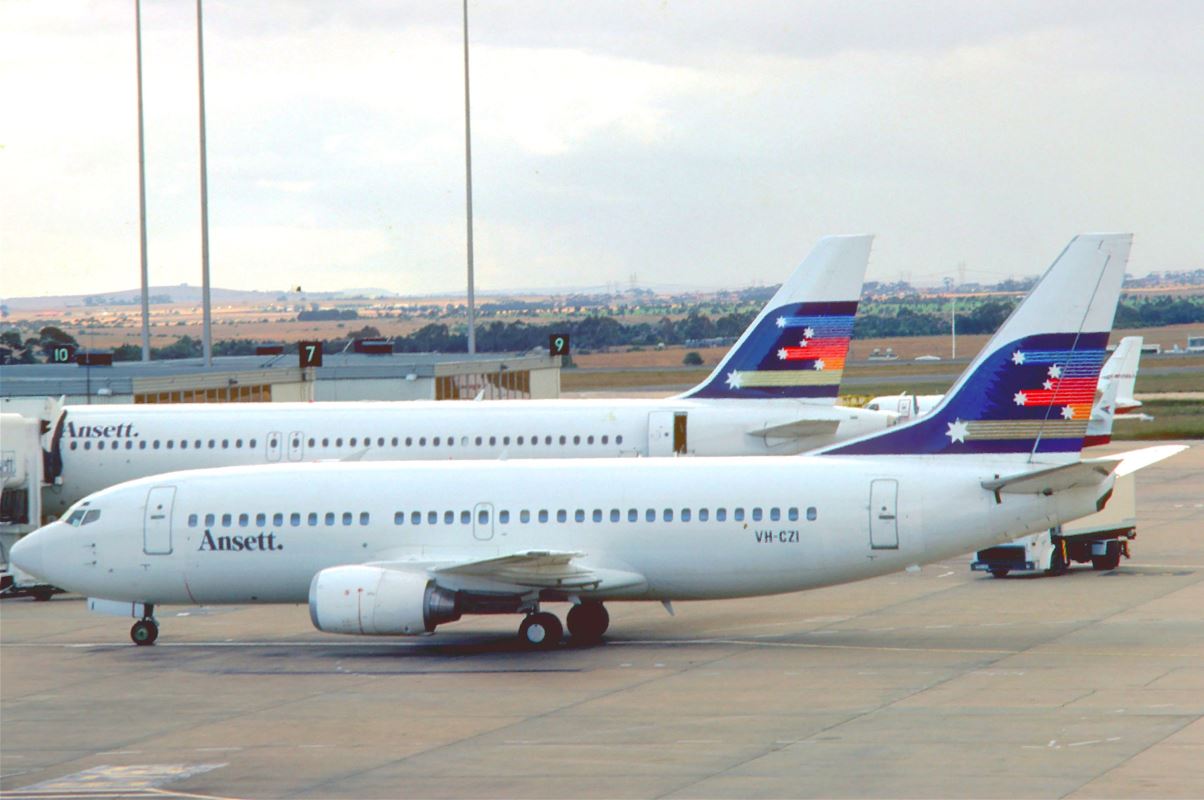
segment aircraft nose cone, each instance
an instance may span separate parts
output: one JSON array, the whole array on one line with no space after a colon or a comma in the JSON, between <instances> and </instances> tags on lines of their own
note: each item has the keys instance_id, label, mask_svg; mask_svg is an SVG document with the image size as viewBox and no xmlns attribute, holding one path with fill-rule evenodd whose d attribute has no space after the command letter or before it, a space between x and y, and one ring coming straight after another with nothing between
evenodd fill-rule
<instances>
[{"instance_id":1,"label":"aircraft nose cone","mask_svg":"<svg viewBox=\"0 0 1204 800\"><path fill-rule=\"evenodd\" d=\"M21 539L12 546L9 554L10 562L18 569L39 578L45 578L43 567L44 538L35 531Z\"/></svg>"}]
</instances>

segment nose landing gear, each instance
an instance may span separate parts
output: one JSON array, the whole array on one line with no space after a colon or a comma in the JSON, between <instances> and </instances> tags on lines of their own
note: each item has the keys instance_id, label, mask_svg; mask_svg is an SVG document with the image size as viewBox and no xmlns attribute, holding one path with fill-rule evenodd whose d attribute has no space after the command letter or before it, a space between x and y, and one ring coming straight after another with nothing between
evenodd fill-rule
<instances>
[{"instance_id":1,"label":"nose landing gear","mask_svg":"<svg viewBox=\"0 0 1204 800\"><path fill-rule=\"evenodd\" d=\"M134 623L130 632L131 639L138 646L149 646L154 644L158 636L159 631L157 622L153 617L153 608L152 604L146 604L143 618Z\"/></svg>"}]
</instances>

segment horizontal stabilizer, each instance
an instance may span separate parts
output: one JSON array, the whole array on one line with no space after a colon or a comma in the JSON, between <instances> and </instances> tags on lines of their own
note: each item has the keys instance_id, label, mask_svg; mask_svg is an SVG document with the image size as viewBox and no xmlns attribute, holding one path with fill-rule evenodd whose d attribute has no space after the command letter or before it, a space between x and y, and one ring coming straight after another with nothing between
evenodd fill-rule
<instances>
[{"instance_id":1,"label":"horizontal stabilizer","mask_svg":"<svg viewBox=\"0 0 1204 800\"><path fill-rule=\"evenodd\" d=\"M1100 483L1116 469L1117 463L1109 459L1091 459L1082 461L1008 476L982 482L983 488L1000 493L1011 494L1049 494L1081 486L1088 486Z\"/></svg>"},{"instance_id":2,"label":"horizontal stabilizer","mask_svg":"<svg viewBox=\"0 0 1204 800\"><path fill-rule=\"evenodd\" d=\"M1170 457L1186 449L1186 445L1163 445L1136 450L1013 475L981 482L984 489L1000 493L1013 494L1048 494L1073 488L1098 484L1110 475L1123 476Z\"/></svg>"},{"instance_id":3,"label":"horizontal stabilizer","mask_svg":"<svg viewBox=\"0 0 1204 800\"><path fill-rule=\"evenodd\" d=\"M767 439L773 438L796 439L830 435L835 434L840 424L840 420L834 419L801 419L781 424L767 426L763 428L749 431L748 435L762 437Z\"/></svg>"},{"instance_id":4,"label":"horizontal stabilizer","mask_svg":"<svg viewBox=\"0 0 1204 800\"><path fill-rule=\"evenodd\" d=\"M595 590L602 586L609 590L641 585L646 581L641 575L613 570L589 568L573 563L582 553L562 551L524 551L518 553L442 566L429 571L433 576L450 575L477 577L521 587L574 590Z\"/></svg>"}]
</instances>

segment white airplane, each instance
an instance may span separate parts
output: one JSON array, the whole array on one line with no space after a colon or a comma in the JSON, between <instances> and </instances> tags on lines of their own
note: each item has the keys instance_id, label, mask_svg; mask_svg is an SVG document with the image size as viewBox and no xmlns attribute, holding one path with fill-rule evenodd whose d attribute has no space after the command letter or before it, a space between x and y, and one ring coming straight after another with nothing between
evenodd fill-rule
<instances>
[{"instance_id":1,"label":"white airplane","mask_svg":"<svg viewBox=\"0 0 1204 800\"><path fill-rule=\"evenodd\" d=\"M1100 372L1095 399L1091 412L1088 432L1083 446L1090 447L1109 443L1115 416L1127 414L1139 408L1143 403L1134 399L1133 394L1143 340L1139 335L1121 338L1112 356L1108 358ZM869 410L896 413L901 421L924 415L936 408L945 395L915 395L901 393L897 395L873 397L864 407Z\"/></svg>"},{"instance_id":2,"label":"white airplane","mask_svg":"<svg viewBox=\"0 0 1204 800\"><path fill-rule=\"evenodd\" d=\"M58 514L86 495L123 481L182 469L324 460L370 461L697 455L702 456L792 454L885 428L896 416L835 405L873 237L860 235L823 238L768 303L712 374L697 387L673 398L629 400L451 401L125 405L79 405L66 407L54 422L46 456L44 507Z\"/></svg>"},{"instance_id":3,"label":"white airplane","mask_svg":"<svg viewBox=\"0 0 1204 800\"><path fill-rule=\"evenodd\" d=\"M596 641L609 626L604 601L664 601L770 595L864 579L998 544L1093 512L1106 503L1115 478L1185 449L1166 445L1103 458L1081 459L1080 449L1131 242L1129 235L1084 235L1075 238L933 412L912 422L800 457L406 463L310 463L188 471L140 479L98 492L13 546L10 558L22 570L140 617L130 632L135 643L150 644L158 635L155 604L308 603L312 621L321 631L368 635L423 634L468 614L523 613L520 640L537 647L553 647L564 632L560 620L540 603L569 600L568 629L575 641Z\"/></svg>"}]
</instances>

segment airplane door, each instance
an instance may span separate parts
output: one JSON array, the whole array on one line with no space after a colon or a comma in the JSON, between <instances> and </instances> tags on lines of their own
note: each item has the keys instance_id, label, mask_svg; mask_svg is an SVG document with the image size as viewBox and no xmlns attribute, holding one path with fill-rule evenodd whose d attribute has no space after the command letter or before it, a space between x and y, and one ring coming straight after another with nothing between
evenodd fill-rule
<instances>
[{"instance_id":1,"label":"airplane door","mask_svg":"<svg viewBox=\"0 0 1204 800\"><path fill-rule=\"evenodd\" d=\"M912 406L914 399L909 396L901 396L898 400L898 408L897 408L900 420L908 420L912 415Z\"/></svg>"},{"instance_id":2,"label":"airplane door","mask_svg":"<svg viewBox=\"0 0 1204 800\"><path fill-rule=\"evenodd\" d=\"M655 411L649 413L648 430L648 456L669 456L674 454L674 441L675 415L673 411Z\"/></svg>"},{"instance_id":3,"label":"airplane door","mask_svg":"<svg viewBox=\"0 0 1204 800\"><path fill-rule=\"evenodd\" d=\"M494 533L494 512L492 504L486 503L479 503L474 506L473 513L473 532L475 540L484 541L492 540Z\"/></svg>"},{"instance_id":4,"label":"airplane door","mask_svg":"<svg viewBox=\"0 0 1204 800\"><path fill-rule=\"evenodd\" d=\"M277 462L281 460L282 446L282 436L280 432L272 431L266 436L266 456L268 462Z\"/></svg>"},{"instance_id":5,"label":"airplane door","mask_svg":"<svg viewBox=\"0 0 1204 800\"><path fill-rule=\"evenodd\" d=\"M897 506L898 481L891 479L880 479L871 481L870 506L870 543L872 549L898 549Z\"/></svg>"},{"instance_id":6,"label":"airplane door","mask_svg":"<svg viewBox=\"0 0 1204 800\"><path fill-rule=\"evenodd\" d=\"M675 412L674 417L673 440L673 451L675 454L684 455L688 453L687 444L687 425L688 417L687 412Z\"/></svg>"},{"instance_id":7,"label":"airplane door","mask_svg":"<svg viewBox=\"0 0 1204 800\"><path fill-rule=\"evenodd\" d=\"M172 486L157 486L149 489L144 520L144 553L149 554L170 554L172 550L172 538L171 525L172 509L176 489Z\"/></svg>"},{"instance_id":8,"label":"airplane door","mask_svg":"<svg viewBox=\"0 0 1204 800\"><path fill-rule=\"evenodd\" d=\"M289 434L288 443L288 461L301 461L304 455L304 439L303 432L299 431L294 431Z\"/></svg>"}]
</instances>

